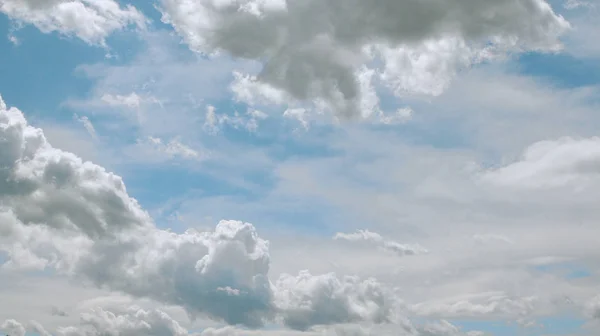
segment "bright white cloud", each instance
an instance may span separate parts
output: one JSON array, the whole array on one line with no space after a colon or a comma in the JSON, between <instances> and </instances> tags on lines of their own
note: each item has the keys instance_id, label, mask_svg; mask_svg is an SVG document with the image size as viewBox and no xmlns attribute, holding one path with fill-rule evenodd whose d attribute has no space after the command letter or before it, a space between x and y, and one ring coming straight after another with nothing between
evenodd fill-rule
<instances>
[{"instance_id":1,"label":"bright white cloud","mask_svg":"<svg viewBox=\"0 0 600 336\"><path fill-rule=\"evenodd\" d=\"M436 2L408 1L379 1L366 3L361 1L312 1L297 3L278 1L222 1L160 0L163 21L172 24L190 48L201 53L211 54L224 51L234 56L264 62L264 70L254 79L239 76L233 90L248 101L256 100L255 96L267 97L272 101L293 100L315 104L319 107L334 111L336 116L344 118L371 115L378 103L368 84L374 73L364 67L374 58L383 61L380 79L398 94L440 94L459 69L509 50L556 50L560 48L559 36L570 26L563 18L555 14L549 4L542 0L528 0L522 4L511 1L454 1Z\"/></svg>"},{"instance_id":2,"label":"bright white cloud","mask_svg":"<svg viewBox=\"0 0 600 336\"><path fill-rule=\"evenodd\" d=\"M556 140L538 142L528 147L524 152L520 160L504 167L488 171L482 176L483 180L502 186L518 188L552 188L577 185L582 188L587 187L600 177L600 138L575 139L567 137Z\"/></svg>"},{"instance_id":3,"label":"bright white cloud","mask_svg":"<svg viewBox=\"0 0 600 336\"><path fill-rule=\"evenodd\" d=\"M143 14L131 5L122 6L115 0L77 0L73 1L59 0L44 1L34 0L1 0L0 5L0 11L20 24L31 24L44 33L57 32L64 35L77 37L90 44L97 45L105 45L105 38L115 31L122 30L129 26L145 27L146 19Z\"/></svg>"}]
</instances>

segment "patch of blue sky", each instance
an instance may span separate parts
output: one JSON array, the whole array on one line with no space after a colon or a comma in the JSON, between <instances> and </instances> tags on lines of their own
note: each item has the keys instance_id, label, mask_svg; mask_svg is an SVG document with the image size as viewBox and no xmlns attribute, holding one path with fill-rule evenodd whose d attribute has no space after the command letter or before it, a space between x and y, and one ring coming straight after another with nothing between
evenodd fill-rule
<instances>
[{"instance_id":1,"label":"patch of blue sky","mask_svg":"<svg viewBox=\"0 0 600 336\"><path fill-rule=\"evenodd\" d=\"M251 190L246 186L240 185L233 182L225 176L219 176L215 172L208 169L200 170L190 170L188 166L182 166L167 164L162 164L158 165L146 165L145 167L133 166L134 172L126 175L129 193L145 206L151 208L158 206L162 203L169 199L178 197L182 195L192 193L206 197L215 197L227 195L248 198L257 197L257 190Z\"/></svg>"},{"instance_id":2,"label":"patch of blue sky","mask_svg":"<svg viewBox=\"0 0 600 336\"><path fill-rule=\"evenodd\" d=\"M99 61L105 59L105 53L102 49L91 48L80 40L60 38L55 34L42 34L35 28L31 26L24 26L18 33L20 45L13 45L4 34L0 38L0 78L0 92L9 104L16 106L32 115L42 115L49 112L48 109L55 109L62 102L65 97L85 94L92 85L88 80L74 76L73 69L82 62ZM0 31L8 31L11 24L6 16L0 16ZM61 118L57 114L56 118Z\"/></svg>"},{"instance_id":3,"label":"patch of blue sky","mask_svg":"<svg viewBox=\"0 0 600 336\"><path fill-rule=\"evenodd\" d=\"M548 83L565 88L572 88L597 85L600 81L600 64L597 59L585 58L576 57L568 53L541 53L531 52L522 54L517 57L514 70L523 75L536 77L541 79Z\"/></svg>"},{"instance_id":4,"label":"patch of blue sky","mask_svg":"<svg viewBox=\"0 0 600 336\"><path fill-rule=\"evenodd\" d=\"M545 331L544 336L549 334L558 336L559 335L575 335L583 333L587 321L573 317L565 316L560 317L551 317L540 319L538 320L538 324L542 325Z\"/></svg>"},{"instance_id":5,"label":"patch of blue sky","mask_svg":"<svg viewBox=\"0 0 600 336\"><path fill-rule=\"evenodd\" d=\"M533 268L534 270L545 273L551 273L556 274L568 279L580 279L587 278L593 276L593 273L589 270L583 265L573 262L561 262L557 263L543 265L538 265Z\"/></svg>"},{"instance_id":6,"label":"patch of blue sky","mask_svg":"<svg viewBox=\"0 0 600 336\"><path fill-rule=\"evenodd\" d=\"M72 114L64 111L61 106L64 101L70 99L82 99L93 87L95 82L77 72L78 65L104 62L112 64L124 63L130 61L134 55L138 53L141 46L139 38L132 32L119 32L108 37L107 42L111 50L96 46L91 46L75 37L66 37L57 33L43 33L33 26L27 24L13 33L20 41L15 45L4 35L0 39L0 74L3 79L0 83L0 92L9 105L17 106L31 118L52 119L56 121L65 121L72 118ZM8 32L14 24L3 14L0 18L0 31ZM107 53L119 56L107 59Z\"/></svg>"}]
</instances>

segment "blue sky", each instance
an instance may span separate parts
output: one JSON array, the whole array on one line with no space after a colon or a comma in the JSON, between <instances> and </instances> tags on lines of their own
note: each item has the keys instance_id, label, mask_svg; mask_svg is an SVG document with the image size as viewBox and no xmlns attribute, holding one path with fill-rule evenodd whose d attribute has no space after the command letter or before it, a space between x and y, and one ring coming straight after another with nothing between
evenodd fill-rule
<instances>
[{"instance_id":1,"label":"blue sky","mask_svg":"<svg viewBox=\"0 0 600 336\"><path fill-rule=\"evenodd\" d=\"M411 336L510 335L594 335L600 330L597 237L600 143L598 136L600 97L600 49L594 47L598 16L598 2L526 0L527 6L517 6L509 1L485 1L471 8L467 0L432 8L374 1L371 16L359 14L372 8L335 1L325 5L309 0L303 9L290 1L157 1L76 0L44 4L35 0L0 0L0 95L7 106L20 109L27 123L16 145L8 128L24 122L0 107L1 164L8 177L0 189L0 231L8 234L0 242L0 289L0 294L15 310L0 309L0 332L46 336L35 322L43 325L48 335L68 335L64 328L72 325L73 335L111 330L119 335L213 335L211 327L226 335L347 335L360 326L364 335L397 335L404 323L412 323ZM55 152L42 145L30 158L24 148L15 159L9 149L35 146L33 127L40 128ZM372 298L367 279L375 279L377 290L390 295L384 302ZM10 181L31 181L36 191L14 192ZM57 188L61 176L77 176L77 184ZM50 179L53 160L70 163ZM214 297L226 313L203 303ZM126 191L119 189L110 172L122 178ZM221 220L253 223L249 228ZM445 320L457 328L433 326ZM429 15L439 9L456 15ZM150 329L134 329L145 321Z\"/></svg>"}]
</instances>

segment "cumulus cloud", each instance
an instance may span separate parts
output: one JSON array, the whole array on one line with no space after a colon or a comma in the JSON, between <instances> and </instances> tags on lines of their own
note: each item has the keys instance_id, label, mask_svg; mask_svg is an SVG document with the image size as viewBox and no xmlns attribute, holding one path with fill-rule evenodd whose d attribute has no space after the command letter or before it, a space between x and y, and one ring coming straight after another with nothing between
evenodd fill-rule
<instances>
[{"instance_id":1,"label":"cumulus cloud","mask_svg":"<svg viewBox=\"0 0 600 336\"><path fill-rule=\"evenodd\" d=\"M157 228L150 217L128 193L121 178L90 162L84 162L74 155L52 147L47 141L41 129L30 126L20 110L8 107L0 99L0 250L8 255L1 267L16 270L50 270L88 280L99 287L185 308L189 314L206 316L229 323L257 327L279 315L292 328L308 328L316 324L368 321L378 323L389 321L395 300L385 295L385 288L373 280L362 281L352 277L338 278L334 275L312 276L308 273L301 273L295 277L284 274L274 286L268 279L270 265L269 242L259 237L254 225L237 221L220 221L214 231L202 232L191 230L179 234ZM113 319L112 315L101 314L105 320Z\"/></svg>"},{"instance_id":2,"label":"cumulus cloud","mask_svg":"<svg viewBox=\"0 0 600 336\"><path fill-rule=\"evenodd\" d=\"M340 240L349 242L366 244L372 246L400 255L415 255L424 253L428 250L417 244L403 244L393 241L384 239L380 234L366 230L358 230L353 233L337 233L334 237L335 240Z\"/></svg>"},{"instance_id":3,"label":"cumulus cloud","mask_svg":"<svg viewBox=\"0 0 600 336\"><path fill-rule=\"evenodd\" d=\"M257 95L280 103L283 99L314 103L321 108L332 110L337 117L348 118L369 115L377 110L377 102L370 98L371 77L376 77L397 94L440 94L457 71L479 61L501 55L507 51L556 50L561 47L559 38L570 25L561 17L556 14L545 0L509 1L396 1L382 0L368 3L361 1L306 1L299 3L282 0L259 1L255 0L221 1L161 0L162 20L171 24L193 50L207 54L225 52L234 56L264 62L263 70L255 78L239 77L245 85L237 90L251 100ZM366 67L376 63L383 64L375 71Z\"/></svg>"},{"instance_id":4,"label":"cumulus cloud","mask_svg":"<svg viewBox=\"0 0 600 336\"><path fill-rule=\"evenodd\" d=\"M66 336L87 335L115 335L132 336L137 335L160 336L164 335L175 336L188 336L188 331L166 313L158 309L150 310L144 310L137 307L131 307L127 312L119 314L112 313L101 308L96 308L89 312L81 314L80 321L80 325L76 327L73 326L59 329L59 333Z\"/></svg>"},{"instance_id":5,"label":"cumulus cloud","mask_svg":"<svg viewBox=\"0 0 600 336\"><path fill-rule=\"evenodd\" d=\"M457 327L446 321L433 322L419 327L415 327L408 323L383 325L379 326L354 324L342 324L324 327L318 327L308 331L296 331L287 329L255 330L249 330L231 326L216 328L206 328L199 332L190 332L165 312L158 309L143 309L135 305L123 312L116 313L100 308L95 308L81 314L78 325L58 327L55 333L51 334L39 323L32 321L26 327L14 320L7 320L1 327L4 331L11 332L11 336L15 335L20 336L25 335L26 331L33 331L42 336L99 336L110 335L133 336L143 335L154 336L276 336L391 336L397 335L410 336L479 336L484 334L473 331L465 333Z\"/></svg>"},{"instance_id":6,"label":"cumulus cloud","mask_svg":"<svg viewBox=\"0 0 600 336\"><path fill-rule=\"evenodd\" d=\"M59 327L54 335L67 336L92 336L111 335L134 336L140 335L157 336L185 336L189 335L188 331L166 313L158 309L150 310L145 310L134 306L121 313L114 313L98 307L91 310L80 315L79 324L75 326ZM18 322L13 320L8 320L1 326L4 330L9 332L11 336L16 335L24 335L27 329ZM27 327L28 331L33 331L42 336L52 336L42 325L32 320Z\"/></svg>"},{"instance_id":7,"label":"cumulus cloud","mask_svg":"<svg viewBox=\"0 0 600 336\"><path fill-rule=\"evenodd\" d=\"M384 323L394 321L397 301L393 292L388 291L374 279L361 280L356 277L347 277L340 279L333 273L315 276L304 270L298 276L282 275L277 282L276 302L281 310L284 323L294 329L304 330L315 325L352 323L364 321L370 321L376 323Z\"/></svg>"},{"instance_id":8,"label":"cumulus cloud","mask_svg":"<svg viewBox=\"0 0 600 336\"><path fill-rule=\"evenodd\" d=\"M12 336L25 336L26 331L24 326L22 324L15 320L11 319L4 321L2 325L0 327L4 330L5 330Z\"/></svg>"},{"instance_id":9,"label":"cumulus cloud","mask_svg":"<svg viewBox=\"0 0 600 336\"><path fill-rule=\"evenodd\" d=\"M0 5L0 11L20 24L31 24L44 33L57 32L64 35L77 37L90 44L97 45L105 45L105 39L112 33L132 25L141 28L145 26L146 18L134 7L130 5L122 6L114 0L77 0L73 1L59 0L42 1L38 0L1 0Z\"/></svg>"},{"instance_id":10,"label":"cumulus cloud","mask_svg":"<svg viewBox=\"0 0 600 336\"><path fill-rule=\"evenodd\" d=\"M41 130L29 126L19 110L2 108L0 112L1 156L2 208L0 226L0 248L8 254L8 261L2 266L20 269L36 269L53 268L58 271L85 277L98 285L137 296L143 296L183 306L192 313L202 313L234 323L243 323L256 326L271 308L271 290L267 277L269 258L266 241L258 238L252 225L233 221L222 221L213 232L187 232L179 235L156 228L147 213L128 195L121 178L89 162L83 162L72 154L63 152L48 144ZM241 295L231 296L216 289L227 286L241 290Z\"/></svg>"}]
</instances>

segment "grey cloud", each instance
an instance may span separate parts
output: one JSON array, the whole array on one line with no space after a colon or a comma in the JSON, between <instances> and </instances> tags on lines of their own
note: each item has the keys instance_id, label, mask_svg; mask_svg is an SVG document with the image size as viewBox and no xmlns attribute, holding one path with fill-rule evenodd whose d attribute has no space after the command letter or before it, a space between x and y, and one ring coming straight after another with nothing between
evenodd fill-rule
<instances>
[{"instance_id":1,"label":"grey cloud","mask_svg":"<svg viewBox=\"0 0 600 336\"><path fill-rule=\"evenodd\" d=\"M548 3L542 0L510 1L453 0L449 1L400 1L380 0L367 2L356 0L304 1L268 0L221 1L161 0L163 21L171 24L193 50L208 54L224 51L234 56L264 62L264 66L257 80L286 92L293 100L325 102L340 118L358 117L362 91L358 75L361 67L375 57L384 60L383 72L392 78L381 78L393 86L403 86L410 91L437 93L436 89L423 89L419 77L428 77L429 68L441 77L452 74L457 66L468 65L482 55L475 50L485 50L490 43L500 52L504 50L555 50L561 46L558 37L570 26L563 18L555 14ZM403 71L410 73L410 80L398 82L398 77L404 76ZM457 41L450 49L446 48L443 41ZM436 68L438 62L447 65L448 69ZM438 59L440 55L447 55L448 60ZM439 53L439 48L445 48L446 53ZM437 62L427 62L432 56ZM424 61L431 67L421 67Z\"/></svg>"},{"instance_id":2,"label":"grey cloud","mask_svg":"<svg viewBox=\"0 0 600 336\"><path fill-rule=\"evenodd\" d=\"M282 275L277 282L276 301L281 312L285 324L294 329L305 330L314 325L351 323L365 321L371 321L375 323L385 323L394 321L398 300L392 292L388 290L374 279L362 280L355 277L345 277L341 280L333 273L317 276L313 276L308 272L304 271L296 276Z\"/></svg>"}]
</instances>

